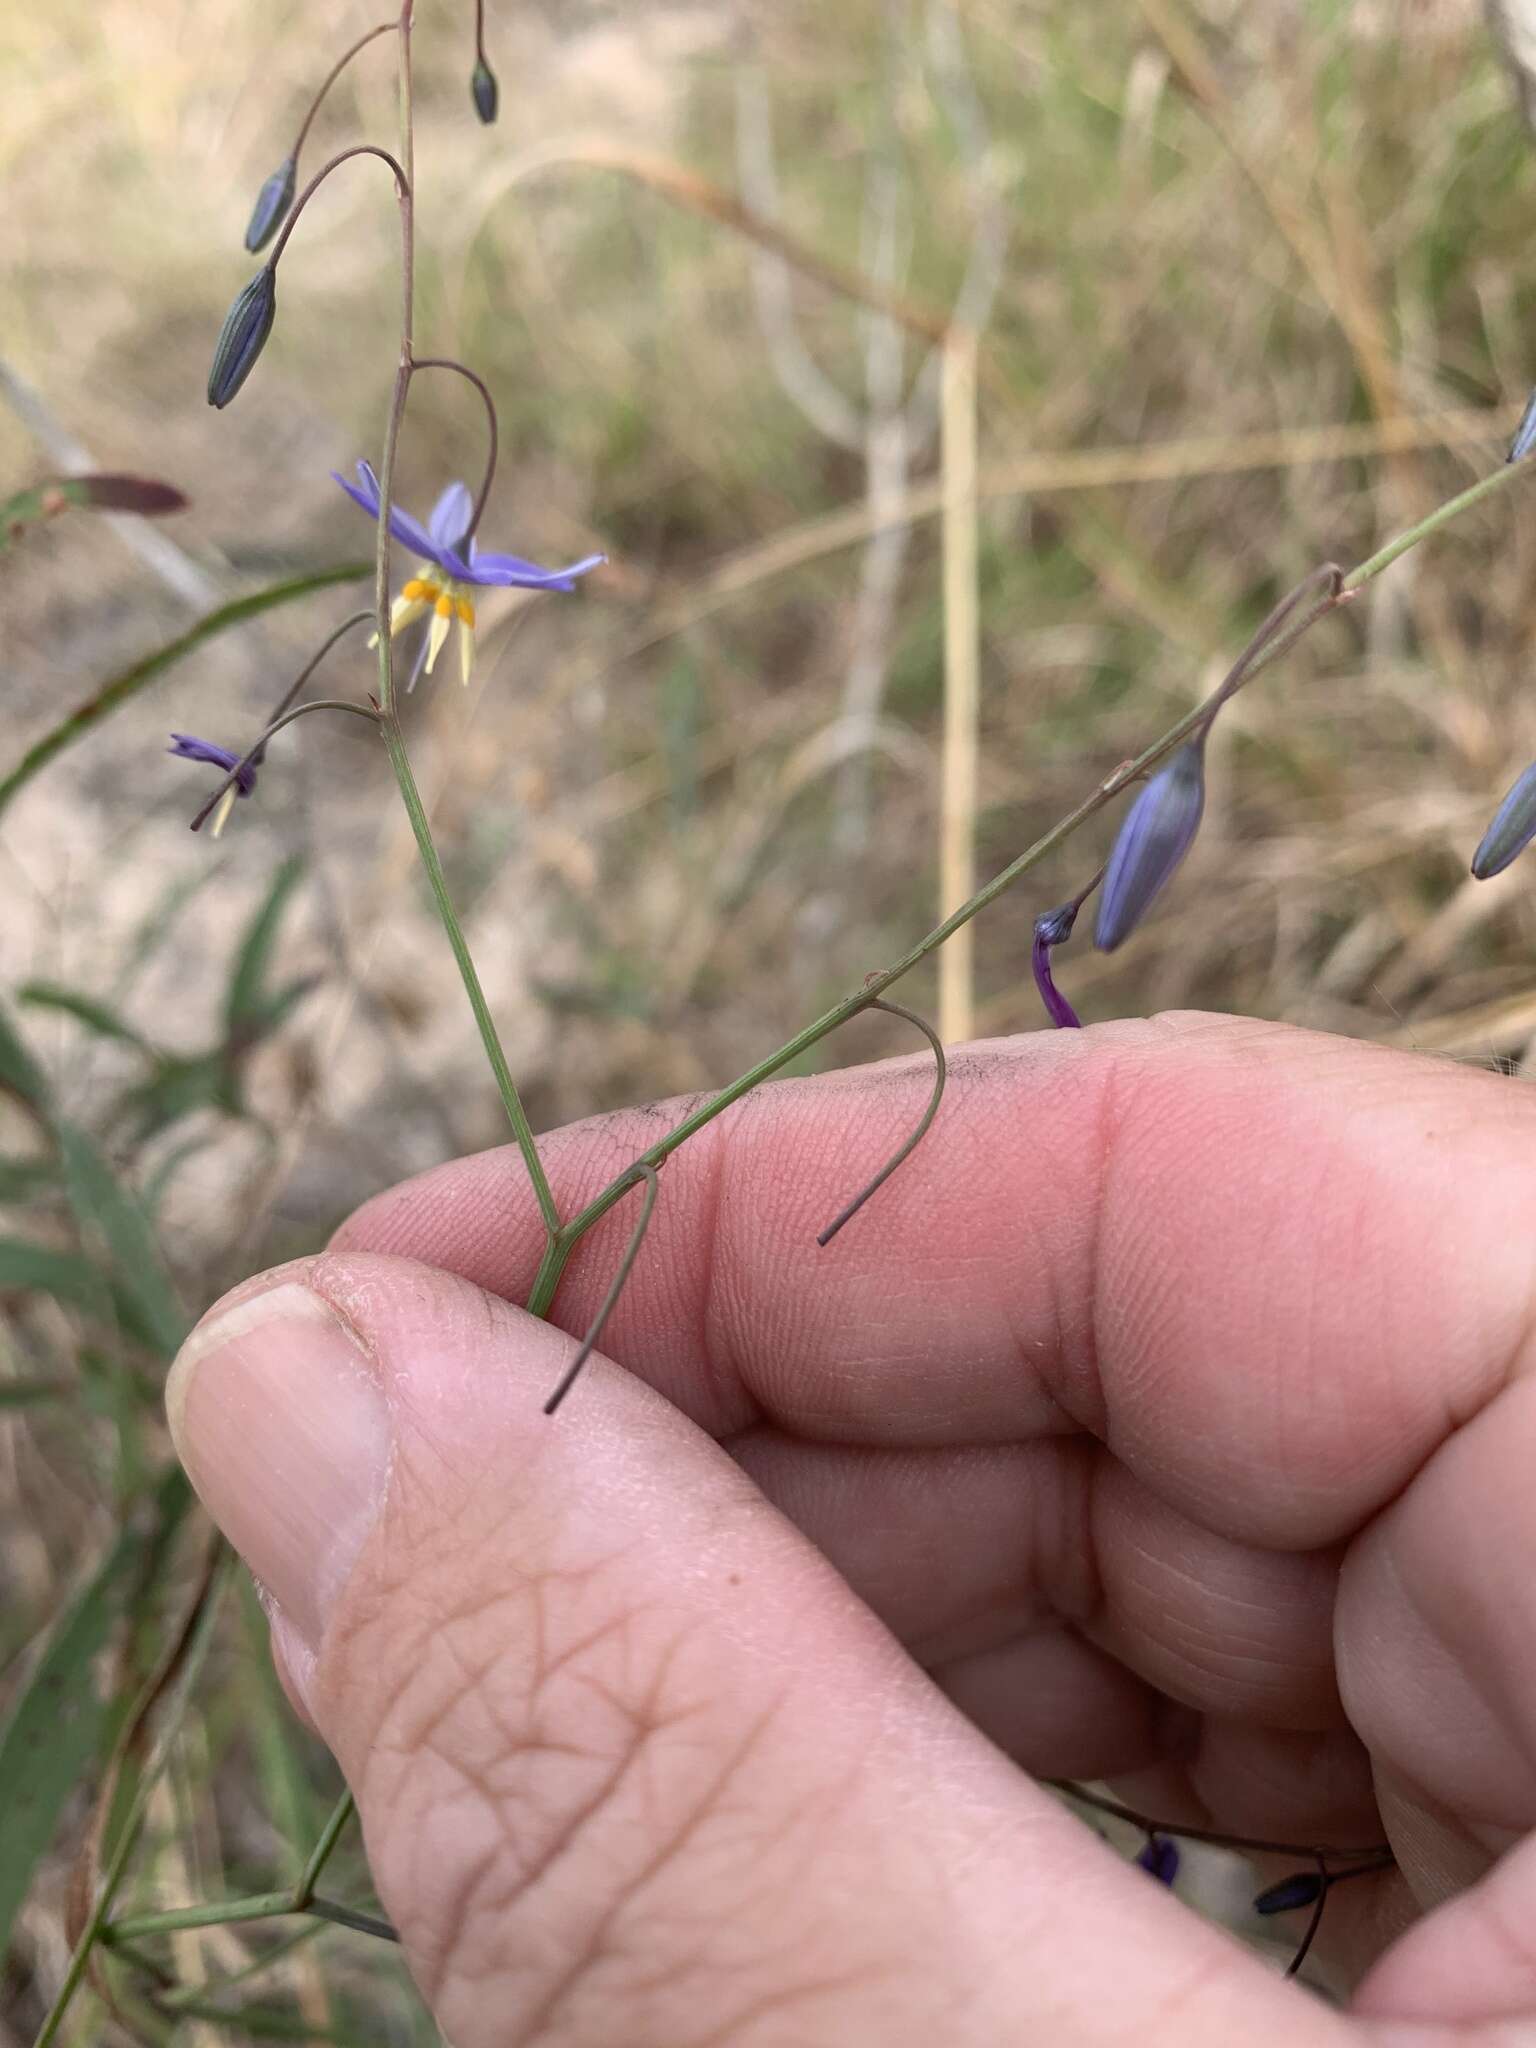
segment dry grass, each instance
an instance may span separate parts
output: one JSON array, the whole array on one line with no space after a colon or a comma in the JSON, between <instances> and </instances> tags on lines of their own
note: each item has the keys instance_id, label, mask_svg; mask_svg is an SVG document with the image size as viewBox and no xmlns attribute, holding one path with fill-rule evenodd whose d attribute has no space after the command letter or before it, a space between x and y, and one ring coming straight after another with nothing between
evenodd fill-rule
<instances>
[{"instance_id":1,"label":"dry grass","mask_svg":"<svg viewBox=\"0 0 1536 2048\"><path fill-rule=\"evenodd\" d=\"M421 341L482 368L504 409L507 460L486 527L493 542L551 559L604 545L613 562L574 599L502 604L475 687L418 692L414 739L454 885L537 1126L731 1076L932 923L938 885L944 620L937 440L917 447L903 486L912 528L874 655L886 673L861 851L839 836L849 732L840 715L872 531L862 455L820 434L782 383L755 306L747 241L580 151L658 155L734 189L734 72L750 55L771 87L784 227L831 262L942 313L961 282L979 184L919 57L921 9L900 4L491 8L503 119L488 135L469 116L467 11L422 3ZM1326 557L1348 562L1493 462L1532 376L1531 152L1472 5L1272 8L1222 0L1145 0L1139 13L1032 0L962 0L1009 248L980 348L977 871L997 868L1202 692L1277 594ZM366 548L368 532L325 475L377 445L394 342L393 200L377 165L349 166L311 211L284 266L278 335L227 415L203 406L208 346L245 269L243 219L327 53L377 13L221 0L60 0L12 12L0 65L0 171L7 190L4 355L102 464L166 474L194 499L175 537L222 591ZM193 1301L273 1254L311 1244L360 1195L449 1151L498 1139L496 1102L368 736L304 726L217 852L183 830L197 791L160 750L168 728L246 735L338 608L322 598L191 663L46 775L0 827L0 971L113 992L144 918L211 872L131 991L134 1014L176 1036L213 1008L230 933L289 849L313 870L288 964L326 977L257 1077L279 1147L215 1125L172 1191L168 1243ZM1280 1017L1478 1060L1528 1061L1536 1044L1535 922L1524 870L1474 890L1464 864L1494 801L1536 748L1527 681L1536 502L1518 488L1401 566L1240 700L1218 730L1203 839L1153 926L1111 961L1070 948L1059 973L1089 1019L1187 1002ZM102 527L64 521L5 559L7 754L191 614ZM35 1627L109 1519L89 1433L0 1425L11 1633ZM1074 890L1108 845L1109 822L979 925L965 995L986 1032L1040 1024L1027 964L1031 916ZM422 380L403 452L407 504L479 462L478 416L451 379ZM208 1725L208 1754L237 1757L225 1828L203 1816L187 1882L272 1851L247 1735ZM803 278L792 290L802 340L847 397L864 389L872 315ZM387 44L376 47L321 117L319 145L392 132ZM113 1069L62 1020L37 1033L78 1108L99 1100ZM28 1979L57 1969L56 1889L28 1917ZM0 479L47 466L24 428L0 412ZM894 241L871 254L870 164L894 177ZM906 1043L897 1025L870 1021L829 1062ZM334 687L367 687L358 652L337 660ZM936 978L913 977L904 999L932 1008Z\"/></svg>"}]
</instances>

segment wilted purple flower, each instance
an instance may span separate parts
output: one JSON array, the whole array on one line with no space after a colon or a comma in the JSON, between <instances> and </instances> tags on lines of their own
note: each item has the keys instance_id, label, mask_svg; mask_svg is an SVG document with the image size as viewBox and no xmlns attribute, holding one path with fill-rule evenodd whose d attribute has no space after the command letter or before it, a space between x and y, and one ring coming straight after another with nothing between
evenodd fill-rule
<instances>
[{"instance_id":1,"label":"wilted purple flower","mask_svg":"<svg viewBox=\"0 0 1536 2048\"><path fill-rule=\"evenodd\" d=\"M459 621L462 676L467 684L472 669L475 608L467 590L476 586L571 590L577 578L607 559L595 553L565 568L547 569L513 555L481 551L466 531L473 513L473 497L463 482L453 482L440 494L425 526L395 505L390 507L389 528L394 538L430 565L425 575L408 579L393 604L390 623L392 636L430 611L432 615L424 666L430 674L456 616ZM377 522L381 500L380 485L370 464L358 462L359 486L332 472L333 478Z\"/></svg>"},{"instance_id":2,"label":"wilted purple flower","mask_svg":"<svg viewBox=\"0 0 1536 2048\"><path fill-rule=\"evenodd\" d=\"M1081 1021L1071 1004L1054 983L1050 958L1051 949L1070 937L1081 903L1079 899L1037 917L1035 921L1032 960L1034 977L1045 1008L1056 1026L1066 1028L1081 1028Z\"/></svg>"},{"instance_id":3,"label":"wilted purple flower","mask_svg":"<svg viewBox=\"0 0 1536 2048\"><path fill-rule=\"evenodd\" d=\"M247 798L253 794L257 779L256 761L243 762L243 757L215 743L191 735L172 733L169 754L215 766L227 775L238 768L235 781L220 803L213 822L213 835L216 839L222 831L236 796Z\"/></svg>"},{"instance_id":4,"label":"wilted purple flower","mask_svg":"<svg viewBox=\"0 0 1536 2048\"><path fill-rule=\"evenodd\" d=\"M1533 392L1526 405L1506 458L1507 462L1514 462L1527 456L1536 446L1536 392Z\"/></svg>"},{"instance_id":5,"label":"wilted purple flower","mask_svg":"<svg viewBox=\"0 0 1536 2048\"><path fill-rule=\"evenodd\" d=\"M270 334L275 318L275 272L269 263L242 290L230 308L217 341L207 387L208 404L221 409L231 401L246 380Z\"/></svg>"},{"instance_id":6,"label":"wilted purple flower","mask_svg":"<svg viewBox=\"0 0 1536 2048\"><path fill-rule=\"evenodd\" d=\"M1095 942L1100 951L1113 951L1131 934L1184 859L1199 827L1204 801L1204 729L1178 750L1142 789L1124 819L1109 859L1095 929Z\"/></svg>"},{"instance_id":7,"label":"wilted purple flower","mask_svg":"<svg viewBox=\"0 0 1536 2048\"><path fill-rule=\"evenodd\" d=\"M1175 1883L1180 1865L1180 1853L1176 1842L1169 1836L1149 1832L1145 1845L1135 1860L1138 1866L1145 1870L1159 1882L1170 1887Z\"/></svg>"},{"instance_id":8,"label":"wilted purple flower","mask_svg":"<svg viewBox=\"0 0 1536 2048\"><path fill-rule=\"evenodd\" d=\"M1503 799L1475 852L1471 864L1471 874L1478 879L1487 879L1508 867L1536 835L1536 764L1532 764L1520 776Z\"/></svg>"},{"instance_id":9,"label":"wilted purple flower","mask_svg":"<svg viewBox=\"0 0 1536 2048\"><path fill-rule=\"evenodd\" d=\"M1282 1879L1259 1894L1253 1901L1253 1910L1260 1915L1267 1916L1315 1905L1327 1881L1319 1871L1303 1871Z\"/></svg>"}]
</instances>

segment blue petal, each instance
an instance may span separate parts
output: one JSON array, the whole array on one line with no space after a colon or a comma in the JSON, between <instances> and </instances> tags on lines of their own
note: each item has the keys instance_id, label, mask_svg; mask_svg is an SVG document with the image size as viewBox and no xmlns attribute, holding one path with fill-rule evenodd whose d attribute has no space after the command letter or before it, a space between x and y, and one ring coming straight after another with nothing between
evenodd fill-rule
<instances>
[{"instance_id":1,"label":"blue petal","mask_svg":"<svg viewBox=\"0 0 1536 2048\"><path fill-rule=\"evenodd\" d=\"M444 551L458 553L461 549L473 510L474 501L466 485L459 480L447 486L439 496L429 516L428 531L434 543Z\"/></svg>"},{"instance_id":2,"label":"blue petal","mask_svg":"<svg viewBox=\"0 0 1536 2048\"><path fill-rule=\"evenodd\" d=\"M607 560L604 554L594 554L564 568L546 569L519 557L487 551L477 551L472 563L464 563L450 572L478 585L568 590L574 587L575 579Z\"/></svg>"},{"instance_id":3,"label":"blue petal","mask_svg":"<svg viewBox=\"0 0 1536 2048\"><path fill-rule=\"evenodd\" d=\"M444 550L439 549L420 522L397 506L391 505L390 530L394 538L422 558L444 566ZM360 460L357 466L362 488L350 483L337 472L331 472L334 480L372 518L377 521L381 495L377 478L370 464Z\"/></svg>"}]
</instances>

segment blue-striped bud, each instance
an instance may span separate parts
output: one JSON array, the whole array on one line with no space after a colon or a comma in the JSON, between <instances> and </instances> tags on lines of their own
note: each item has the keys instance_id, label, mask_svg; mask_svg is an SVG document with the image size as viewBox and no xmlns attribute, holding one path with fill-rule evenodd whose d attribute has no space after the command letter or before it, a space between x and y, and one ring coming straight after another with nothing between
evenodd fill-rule
<instances>
[{"instance_id":1,"label":"blue-striped bud","mask_svg":"<svg viewBox=\"0 0 1536 2048\"><path fill-rule=\"evenodd\" d=\"M1526 457L1536 446L1536 391L1533 392L1526 405L1506 458L1507 462L1514 462Z\"/></svg>"},{"instance_id":2,"label":"blue-striped bud","mask_svg":"<svg viewBox=\"0 0 1536 2048\"><path fill-rule=\"evenodd\" d=\"M499 96L498 82L483 57L477 63L471 79L472 98L479 118L483 124L492 125L497 119Z\"/></svg>"},{"instance_id":3,"label":"blue-striped bud","mask_svg":"<svg viewBox=\"0 0 1536 2048\"><path fill-rule=\"evenodd\" d=\"M283 221L292 205L295 194L297 173L297 158L291 157L262 184L245 235L245 248L252 254L257 253L266 245Z\"/></svg>"},{"instance_id":4,"label":"blue-striped bud","mask_svg":"<svg viewBox=\"0 0 1536 2048\"><path fill-rule=\"evenodd\" d=\"M1179 867L1196 835L1204 805L1204 733L1177 751L1143 788L1123 821L1108 862L1095 928L1095 944L1102 951L1113 951L1129 937Z\"/></svg>"},{"instance_id":5,"label":"blue-striped bud","mask_svg":"<svg viewBox=\"0 0 1536 2048\"><path fill-rule=\"evenodd\" d=\"M1500 804L1472 859L1471 872L1476 879L1487 879L1508 867L1536 835L1536 763L1522 773Z\"/></svg>"},{"instance_id":6,"label":"blue-striped bud","mask_svg":"<svg viewBox=\"0 0 1536 2048\"><path fill-rule=\"evenodd\" d=\"M271 332L275 316L275 273L269 264L245 286L230 308L216 345L207 387L208 404L221 409L233 399L247 378Z\"/></svg>"},{"instance_id":7,"label":"blue-striped bud","mask_svg":"<svg viewBox=\"0 0 1536 2048\"><path fill-rule=\"evenodd\" d=\"M1267 1916L1315 1905L1324 1888L1326 1880L1319 1871L1297 1873L1279 1881L1258 1895L1253 1902L1253 1909L1258 1915Z\"/></svg>"},{"instance_id":8,"label":"blue-striped bud","mask_svg":"<svg viewBox=\"0 0 1536 2048\"><path fill-rule=\"evenodd\" d=\"M1181 1858L1177 1843L1166 1835L1150 1833L1145 1845L1135 1860L1137 1865L1165 1886L1173 1886L1178 1876Z\"/></svg>"}]
</instances>

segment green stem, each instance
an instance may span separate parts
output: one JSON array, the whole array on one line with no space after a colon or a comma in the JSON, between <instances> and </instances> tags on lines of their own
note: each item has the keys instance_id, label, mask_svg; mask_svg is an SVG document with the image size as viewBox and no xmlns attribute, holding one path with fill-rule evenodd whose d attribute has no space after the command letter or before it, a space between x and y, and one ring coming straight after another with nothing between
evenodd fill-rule
<instances>
[{"instance_id":1,"label":"green stem","mask_svg":"<svg viewBox=\"0 0 1536 2048\"><path fill-rule=\"evenodd\" d=\"M500 1096L533 1187L547 1234L553 1236L560 1228L559 1212L467 943L451 901L430 826L396 718L392 716L383 721L384 739L438 914L451 947Z\"/></svg>"},{"instance_id":2,"label":"green stem","mask_svg":"<svg viewBox=\"0 0 1536 2048\"><path fill-rule=\"evenodd\" d=\"M355 1809L355 1801L349 1788L342 1793L313 1849L293 1890L294 1903L297 1908L307 1907L312 1899L320 1877Z\"/></svg>"},{"instance_id":3,"label":"green stem","mask_svg":"<svg viewBox=\"0 0 1536 2048\"><path fill-rule=\"evenodd\" d=\"M1026 873L1041 863L1118 793L1189 738L1207 718L1211 705L1202 701L1135 758L1121 765L1078 805L891 966L877 974L693 1112L644 1153L585 1208L567 1222L548 1245L527 1304L532 1314L547 1314L573 1246L631 1187L636 1165L659 1167L672 1152L748 1093L846 1023L918 965ZM1529 463L1508 464L1471 486L1395 538L1343 577L1338 596L1325 597L1269 644L1241 677L1242 687L1277 660L1323 617L1343 604L1415 546L1447 525L1471 506L1508 485Z\"/></svg>"},{"instance_id":4,"label":"green stem","mask_svg":"<svg viewBox=\"0 0 1536 2048\"><path fill-rule=\"evenodd\" d=\"M389 1941L398 1939L393 1926L378 1917L320 1897L312 1897L303 1905L296 1903L295 1887L229 1901L198 1904L182 1908L125 1917L111 1923L104 1936L112 1946L119 1941L137 1941L152 1935L278 1918L299 1912Z\"/></svg>"}]
</instances>

